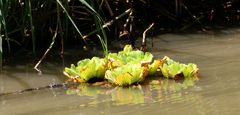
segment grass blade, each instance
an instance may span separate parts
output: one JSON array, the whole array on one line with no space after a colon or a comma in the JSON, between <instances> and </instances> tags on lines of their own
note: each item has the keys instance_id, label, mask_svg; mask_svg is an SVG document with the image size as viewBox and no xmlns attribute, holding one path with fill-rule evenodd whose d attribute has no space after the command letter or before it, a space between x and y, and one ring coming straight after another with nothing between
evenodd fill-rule
<instances>
[{"instance_id":1,"label":"grass blade","mask_svg":"<svg viewBox=\"0 0 240 115\"><path fill-rule=\"evenodd\" d=\"M26 8L27 14L27 15L29 18L31 28L32 42L32 47L33 55L37 54L36 53L36 48L35 44L36 40L35 35L35 28L33 22L32 15L31 0L27 0L27 8L26 6L27 10Z\"/></svg>"},{"instance_id":2,"label":"grass blade","mask_svg":"<svg viewBox=\"0 0 240 115\"><path fill-rule=\"evenodd\" d=\"M3 53L2 40L2 35L0 33L0 70L2 68L3 64ZM0 31L1 33L1 28L2 26L0 22L0 24Z\"/></svg>"},{"instance_id":3,"label":"grass blade","mask_svg":"<svg viewBox=\"0 0 240 115\"><path fill-rule=\"evenodd\" d=\"M64 11L66 14L68 18L71 22L76 30L83 39L86 44L87 44L86 40L84 39L82 34L75 23L71 17L68 13L68 12L61 2L58 0L56 0L57 2Z\"/></svg>"},{"instance_id":4,"label":"grass blade","mask_svg":"<svg viewBox=\"0 0 240 115\"><path fill-rule=\"evenodd\" d=\"M98 13L93 9L97 9L93 7L90 7L93 6L95 6L93 1L90 2L91 5L92 6L90 6L85 0L81 0L82 2L84 1L83 5L84 3L91 11L93 15L94 20L96 25L96 30L98 30L98 32L97 36L99 39L102 46L103 50L106 56L108 54L107 41L107 36L105 31L103 27L102 29L103 22L104 22L100 16L99 13ZM101 36L102 34L102 38Z\"/></svg>"},{"instance_id":5,"label":"grass blade","mask_svg":"<svg viewBox=\"0 0 240 115\"><path fill-rule=\"evenodd\" d=\"M0 22L1 28L0 26L1 29L0 34L1 32L0 36L1 34L1 40L3 40L3 36L5 35L5 39L7 42L7 44L9 52L10 52L10 44L8 36L7 28L6 24L5 17L8 13L9 0L8 2L7 0L4 4L2 0L0 0ZM4 34L2 34L2 31L4 31ZM1 49L3 50L2 47Z\"/></svg>"}]
</instances>

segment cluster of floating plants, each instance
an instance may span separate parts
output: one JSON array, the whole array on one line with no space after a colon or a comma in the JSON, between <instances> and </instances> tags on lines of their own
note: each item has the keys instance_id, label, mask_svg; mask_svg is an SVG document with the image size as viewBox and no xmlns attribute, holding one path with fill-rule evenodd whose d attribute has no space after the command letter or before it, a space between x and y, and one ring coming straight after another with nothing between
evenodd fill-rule
<instances>
[{"instance_id":1,"label":"cluster of floating plants","mask_svg":"<svg viewBox=\"0 0 240 115\"><path fill-rule=\"evenodd\" d=\"M158 59L154 60L153 55L149 52L145 52L138 50L134 50L130 45L126 45L123 50L117 53L110 53L103 58L95 57L91 59L87 59L81 60L76 64L78 65L71 64L71 67L66 67L63 73L71 80L75 82L81 83L86 82L93 78L98 78L105 79L110 82L119 86L126 86L131 85L135 83L140 83L145 80L147 76L154 75L158 70L161 71L163 76L167 78L177 79L180 78L197 78L197 74L198 70L196 64L190 63L186 65L175 61L166 56L162 59Z\"/></svg>"}]
</instances>

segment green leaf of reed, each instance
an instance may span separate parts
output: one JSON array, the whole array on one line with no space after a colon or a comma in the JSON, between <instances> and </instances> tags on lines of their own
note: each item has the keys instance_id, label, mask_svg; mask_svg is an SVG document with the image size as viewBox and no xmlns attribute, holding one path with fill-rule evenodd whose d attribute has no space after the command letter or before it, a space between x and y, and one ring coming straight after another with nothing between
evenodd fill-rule
<instances>
[{"instance_id":1,"label":"green leaf of reed","mask_svg":"<svg viewBox=\"0 0 240 115\"><path fill-rule=\"evenodd\" d=\"M86 41L82 34L73 20L66 9L63 5L59 0L56 0L58 4L59 4L66 14L68 18L71 22L76 30L83 39L86 44L88 43Z\"/></svg>"}]
</instances>

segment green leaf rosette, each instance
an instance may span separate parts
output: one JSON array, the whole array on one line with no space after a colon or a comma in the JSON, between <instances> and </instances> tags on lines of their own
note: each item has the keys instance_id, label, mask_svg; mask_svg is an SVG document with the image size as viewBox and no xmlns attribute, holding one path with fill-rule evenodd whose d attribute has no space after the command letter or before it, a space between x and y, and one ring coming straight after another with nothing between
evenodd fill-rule
<instances>
[{"instance_id":1,"label":"green leaf rosette","mask_svg":"<svg viewBox=\"0 0 240 115\"><path fill-rule=\"evenodd\" d=\"M162 59L163 63L160 67L162 73L164 77L169 78L177 79L178 77L182 77L187 78L196 77L198 70L197 66L195 65L197 64L190 63L186 65L187 64L183 64L175 61L166 56Z\"/></svg>"},{"instance_id":2,"label":"green leaf rosette","mask_svg":"<svg viewBox=\"0 0 240 115\"><path fill-rule=\"evenodd\" d=\"M183 73L184 77L188 77L186 78L193 77L197 77L197 73L199 69L198 68L196 64L190 63L184 68L186 69L183 69Z\"/></svg>"},{"instance_id":3,"label":"green leaf rosette","mask_svg":"<svg viewBox=\"0 0 240 115\"><path fill-rule=\"evenodd\" d=\"M146 63L145 62L151 63L153 59L153 55L149 52L145 52L144 54L144 52L139 50L134 50L134 52L131 46L132 45L126 45L124 48L124 50L117 53L109 53L107 57L109 61L108 65L109 69L118 67L123 65L130 64L137 64L142 62Z\"/></svg>"},{"instance_id":4,"label":"green leaf rosette","mask_svg":"<svg viewBox=\"0 0 240 115\"><path fill-rule=\"evenodd\" d=\"M153 56L151 53L147 52L143 53L145 52L138 50L133 50L131 46L132 45L126 45L123 50L117 53L109 53L108 58L108 70L106 71L105 78L109 81L120 86L125 86L129 85L143 81L148 74L151 75L155 74L161 63L161 60L155 60L151 65L152 59L153 61Z\"/></svg>"},{"instance_id":5,"label":"green leaf rosette","mask_svg":"<svg viewBox=\"0 0 240 115\"><path fill-rule=\"evenodd\" d=\"M104 59L101 59L97 57L93 57L90 61L90 59L85 59L78 62L76 67L74 64L71 64L71 67L69 68L66 67L64 70L64 74L71 80L75 81L76 82L86 82L90 79L95 77L100 78L104 78L104 76L106 69L105 63L106 63Z\"/></svg>"},{"instance_id":6,"label":"green leaf rosette","mask_svg":"<svg viewBox=\"0 0 240 115\"><path fill-rule=\"evenodd\" d=\"M112 70L107 70L105 76L106 79L112 83L116 84L120 86L126 86L143 81L145 79L146 75L145 67L142 67L141 64L127 64L129 65L124 65L120 67L116 68Z\"/></svg>"}]
</instances>

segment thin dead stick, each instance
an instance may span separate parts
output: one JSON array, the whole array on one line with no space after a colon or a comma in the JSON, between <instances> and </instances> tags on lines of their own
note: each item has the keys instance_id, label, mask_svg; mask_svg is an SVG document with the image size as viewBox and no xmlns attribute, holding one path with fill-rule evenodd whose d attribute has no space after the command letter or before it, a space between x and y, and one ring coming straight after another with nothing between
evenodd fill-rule
<instances>
[{"instance_id":1,"label":"thin dead stick","mask_svg":"<svg viewBox=\"0 0 240 115\"><path fill-rule=\"evenodd\" d=\"M142 50L145 51L146 49L146 34L154 25L154 23L152 23L143 33L142 46Z\"/></svg>"},{"instance_id":2,"label":"thin dead stick","mask_svg":"<svg viewBox=\"0 0 240 115\"><path fill-rule=\"evenodd\" d=\"M122 17L127 14L131 12L132 9L129 9L127 10L123 13L116 17L110 21L106 22L101 28L95 30L84 36L83 35L83 39L85 39L89 36L99 31L100 30L112 25L113 23L114 22Z\"/></svg>"},{"instance_id":3,"label":"thin dead stick","mask_svg":"<svg viewBox=\"0 0 240 115\"><path fill-rule=\"evenodd\" d=\"M55 33L52 39L52 41L49 47L45 52L44 54L38 62L34 67L35 70L38 71L38 72L41 76L42 72L39 68L38 70L38 67L39 65L46 56L47 54L51 49L55 42L55 39L57 35L57 30L58 32L57 28L58 30L58 25L57 25Z\"/></svg>"},{"instance_id":4,"label":"thin dead stick","mask_svg":"<svg viewBox=\"0 0 240 115\"><path fill-rule=\"evenodd\" d=\"M51 49L55 42L55 38L56 38L58 31L58 27L59 29L58 25L58 23L56 29L56 30L54 35L52 39L52 42L49 47L46 51L42 57L34 67L35 70L39 72L40 76L42 73L43 72L39 69L38 68L39 65L46 56L47 54ZM92 32L87 35L83 36L83 40L84 39L93 34L101 29L105 28L111 25L112 25L112 23L122 17L127 14L132 10L130 9L127 10L123 13L120 15L116 17L112 20L104 24L101 28L96 30Z\"/></svg>"},{"instance_id":5,"label":"thin dead stick","mask_svg":"<svg viewBox=\"0 0 240 115\"><path fill-rule=\"evenodd\" d=\"M59 19L60 21L60 15L59 10L57 10L58 12L58 17L57 22L58 22L56 27L54 35L52 39L52 41L49 47L45 52L44 54L38 62L34 67L35 70L39 72L38 73L40 76L42 73L43 72L39 69L38 68L39 65L46 56L47 54L51 49L55 42L55 39L58 33L58 29L60 24L59 21L60 23Z\"/></svg>"}]
</instances>

